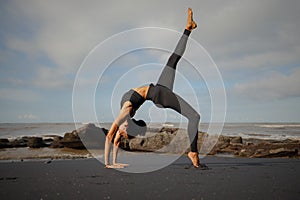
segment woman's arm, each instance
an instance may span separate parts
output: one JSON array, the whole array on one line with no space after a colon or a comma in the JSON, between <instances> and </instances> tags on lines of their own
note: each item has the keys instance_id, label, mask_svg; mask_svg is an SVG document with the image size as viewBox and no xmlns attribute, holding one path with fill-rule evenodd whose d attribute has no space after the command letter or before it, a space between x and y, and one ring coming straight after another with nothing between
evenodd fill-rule
<instances>
[{"instance_id":1,"label":"woman's arm","mask_svg":"<svg viewBox=\"0 0 300 200\"><path fill-rule=\"evenodd\" d=\"M113 152L113 165L116 165L117 163L117 155L120 143L121 136L120 131L117 131L114 141Z\"/></svg>"},{"instance_id":2,"label":"woman's arm","mask_svg":"<svg viewBox=\"0 0 300 200\"><path fill-rule=\"evenodd\" d=\"M125 121L120 125L119 130L118 130L114 139L113 156L113 165L127 166L129 165L125 164L117 163L117 156L119 147L121 140L121 136L126 137L124 138L128 138L127 129L128 128L128 124L127 120Z\"/></svg>"},{"instance_id":3,"label":"woman's arm","mask_svg":"<svg viewBox=\"0 0 300 200\"><path fill-rule=\"evenodd\" d=\"M119 126L125 121L132 109L132 105L131 102L128 101L123 104L123 105L119 115L115 120L112 125L106 137L104 153L105 155L105 164L107 168L110 164L109 161L110 149L113 136L115 135L118 130Z\"/></svg>"}]
</instances>

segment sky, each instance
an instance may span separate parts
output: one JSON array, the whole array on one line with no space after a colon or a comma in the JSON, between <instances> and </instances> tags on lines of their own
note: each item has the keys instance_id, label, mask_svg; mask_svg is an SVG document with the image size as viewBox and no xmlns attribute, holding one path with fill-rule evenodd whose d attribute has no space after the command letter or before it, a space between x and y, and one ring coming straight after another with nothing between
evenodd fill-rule
<instances>
[{"instance_id":1,"label":"sky","mask_svg":"<svg viewBox=\"0 0 300 200\"><path fill-rule=\"evenodd\" d=\"M91 63L105 72L100 76L92 70L87 72L98 76L91 79L88 75L81 77L87 86L92 85L96 87L94 95L79 93L83 97L78 113L80 121L88 122L93 119L90 112L84 109L93 97L95 102L94 107L98 120L102 122L111 122L118 111L120 98L124 92L137 84L145 84L156 80L178 38L174 32L181 32L185 26L187 7L193 7L194 17L198 24L198 28L192 32L185 55L195 58L197 71L204 72L209 66L200 55L208 54L215 64L222 78L226 95L226 122L300 122L300 12L299 14L300 0L213 0L209 1L199 0L169 0L161 1L157 0L147 1L136 0L118 1L76 1L0 0L0 123L33 122L73 122L73 100L75 84L81 69L88 70L88 59L94 56L98 58ZM199 111L203 122L210 122L212 102L210 90L218 91L222 90L221 84L211 89L206 80L213 82L213 76L196 75L195 67L188 60L182 59L178 65L179 71L176 77L174 90L184 98ZM170 121L178 119L178 115L169 111L162 111L147 103L140 110L137 116L155 121L170 115ZM139 46L144 43L164 46L166 49L150 48L131 51L126 54L120 54L122 48ZM149 31L146 27L155 27L165 30L156 34ZM204 50L200 52L192 49L196 43L202 46ZM127 30L146 30L131 36ZM109 65L101 66L105 58L112 58ZM124 32L129 36L117 38Z\"/></svg>"}]
</instances>

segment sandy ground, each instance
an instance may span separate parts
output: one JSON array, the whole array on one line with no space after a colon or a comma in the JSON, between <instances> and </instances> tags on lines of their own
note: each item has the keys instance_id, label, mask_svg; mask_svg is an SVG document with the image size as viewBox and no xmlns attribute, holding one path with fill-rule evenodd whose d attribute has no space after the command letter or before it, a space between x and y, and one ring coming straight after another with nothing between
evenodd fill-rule
<instances>
[{"instance_id":1,"label":"sandy ground","mask_svg":"<svg viewBox=\"0 0 300 200\"><path fill-rule=\"evenodd\" d=\"M207 170L199 170L189 166L189 161L186 156L182 156L172 164L162 169L147 173L131 173L123 172L111 169L105 169L102 163L95 159L51 160L33 160L21 162L5 161L0 161L0 198L3 199L224 199L300 199L300 159L264 159L232 158L209 156L202 159L202 163L204 163L211 169Z\"/></svg>"}]
</instances>

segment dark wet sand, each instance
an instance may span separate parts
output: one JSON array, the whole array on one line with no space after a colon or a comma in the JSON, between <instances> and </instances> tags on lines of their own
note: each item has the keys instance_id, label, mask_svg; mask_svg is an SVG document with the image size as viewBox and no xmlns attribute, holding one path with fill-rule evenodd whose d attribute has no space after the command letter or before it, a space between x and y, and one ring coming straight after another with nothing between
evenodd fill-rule
<instances>
[{"instance_id":1,"label":"dark wet sand","mask_svg":"<svg viewBox=\"0 0 300 200\"><path fill-rule=\"evenodd\" d=\"M187 168L189 162L185 156L183 156L170 166L154 172L141 174L126 173L110 169L105 169L101 163L95 159L59 160L55 160L47 164L43 161L10 162L12 161L0 162L0 198L3 199L224 199L300 199L300 159L259 159L239 158L207 157L202 160L211 170L199 170L192 168Z\"/></svg>"}]
</instances>

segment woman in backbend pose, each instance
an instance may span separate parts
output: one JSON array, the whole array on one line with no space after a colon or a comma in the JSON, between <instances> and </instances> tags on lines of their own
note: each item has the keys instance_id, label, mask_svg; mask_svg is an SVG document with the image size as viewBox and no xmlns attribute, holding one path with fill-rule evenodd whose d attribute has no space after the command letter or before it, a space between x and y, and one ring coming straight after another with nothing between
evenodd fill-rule
<instances>
[{"instance_id":1,"label":"woman in backbend pose","mask_svg":"<svg viewBox=\"0 0 300 200\"><path fill-rule=\"evenodd\" d=\"M169 58L168 61L161 74L156 85L151 84L149 85L131 89L123 95L121 102L121 108L119 116L115 120L106 136L105 147L105 166L108 168L120 168L125 166L125 164L120 164L116 163L117 149L119 144L120 136L124 134L125 138L127 134L126 130L128 125L127 119L134 116L137 110L146 100L150 100L158 107L173 109L188 119L188 126L187 130L190 138L192 141L191 146L191 150L187 155L192 162L195 168L200 166L197 146L198 130L198 126L200 119L200 115L182 98L173 92L173 88L177 63L182 56L185 50L188 38L192 30L196 28L197 24L193 20L193 14L192 9L188 8L188 14L187 25L174 51ZM113 139L114 138L113 165L109 164L110 147Z\"/></svg>"}]
</instances>

